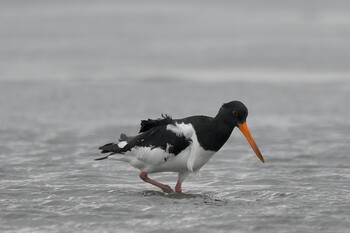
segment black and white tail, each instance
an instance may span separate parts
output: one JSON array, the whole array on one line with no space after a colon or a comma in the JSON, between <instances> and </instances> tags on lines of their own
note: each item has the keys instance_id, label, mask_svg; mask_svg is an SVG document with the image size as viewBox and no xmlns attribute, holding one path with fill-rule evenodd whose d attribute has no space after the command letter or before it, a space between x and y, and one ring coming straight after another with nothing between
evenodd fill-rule
<instances>
[{"instance_id":1,"label":"black and white tail","mask_svg":"<svg viewBox=\"0 0 350 233\"><path fill-rule=\"evenodd\" d=\"M108 155L100 158L94 159L97 160L101 160L106 159L110 156L114 154L124 154L127 150L128 152L129 148L127 145L127 143L134 137L129 137L124 134L122 134L121 133L120 138L118 143L109 143L104 145L98 148L101 150L101 153L111 153Z\"/></svg>"}]
</instances>

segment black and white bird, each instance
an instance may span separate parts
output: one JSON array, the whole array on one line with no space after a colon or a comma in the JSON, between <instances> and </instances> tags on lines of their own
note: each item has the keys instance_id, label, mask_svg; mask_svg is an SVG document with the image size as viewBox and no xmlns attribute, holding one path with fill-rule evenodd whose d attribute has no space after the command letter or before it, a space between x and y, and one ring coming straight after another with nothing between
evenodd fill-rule
<instances>
[{"instance_id":1,"label":"black and white bird","mask_svg":"<svg viewBox=\"0 0 350 233\"><path fill-rule=\"evenodd\" d=\"M101 153L110 153L106 156L95 160L100 160L111 158L121 161L127 162L141 171L139 175L142 180L160 188L165 192L170 193L174 192L170 186L161 183L149 178L148 174L160 172L178 172L178 180L175 188L175 192L182 192L181 184L189 174L197 171L210 160L213 155L225 144L235 127L239 128L253 149L259 159L264 163L264 159L249 130L246 121L248 114L248 110L242 102L238 101L232 101L222 105L218 113L214 118L206 116L192 116L181 119L173 119L166 115L162 115L162 118L154 120L150 119L141 121L141 127L138 135L134 136L127 136L121 133L119 142L114 143L110 143L100 147Z\"/></svg>"}]
</instances>

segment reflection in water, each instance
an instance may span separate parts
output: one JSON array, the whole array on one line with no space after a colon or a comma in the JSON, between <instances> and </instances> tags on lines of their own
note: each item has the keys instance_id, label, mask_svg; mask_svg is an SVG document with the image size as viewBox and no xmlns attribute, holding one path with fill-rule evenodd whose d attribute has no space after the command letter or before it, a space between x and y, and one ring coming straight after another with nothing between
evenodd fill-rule
<instances>
[{"instance_id":1,"label":"reflection in water","mask_svg":"<svg viewBox=\"0 0 350 233\"><path fill-rule=\"evenodd\" d=\"M202 204L219 206L228 204L228 201L215 197L211 195L203 194L181 193L174 193L168 194L163 192L155 191L143 191L139 193L143 196L157 196L162 198L166 198L174 200L190 200L189 204L199 205Z\"/></svg>"}]
</instances>

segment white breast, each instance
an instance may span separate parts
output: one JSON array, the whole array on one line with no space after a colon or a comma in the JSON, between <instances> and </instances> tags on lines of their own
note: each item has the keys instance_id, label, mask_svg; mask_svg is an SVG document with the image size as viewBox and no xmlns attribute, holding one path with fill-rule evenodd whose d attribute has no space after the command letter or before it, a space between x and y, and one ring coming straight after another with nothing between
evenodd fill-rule
<instances>
[{"instance_id":1,"label":"white breast","mask_svg":"<svg viewBox=\"0 0 350 233\"><path fill-rule=\"evenodd\" d=\"M160 166L154 168L151 172L164 172L168 171L179 172L179 173L184 172L193 172L197 171L204 165L208 162L215 152L213 151L207 151L203 149L200 145L198 141L197 136L191 124L187 124L186 127L187 135L191 135L191 139L192 141L191 145L184 150L176 156L175 156L164 163L160 164ZM189 133L189 128L190 130L193 133ZM174 130L176 129L171 129Z\"/></svg>"},{"instance_id":2,"label":"white breast","mask_svg":"<svg viewBox=\"0 0 350 233\"><path fill-rule=\"evenodd\" d=\"M191 126L194 132L191 138L192 139L191 152L188 159L187 163L187 167L189 171L193 172L199 170L202 166L206 164L214 154L216 152L212 151L207 151L203 149L200 145L198 141L197 136L192 126L191 124Z\"/></svg>"}]
</instances>

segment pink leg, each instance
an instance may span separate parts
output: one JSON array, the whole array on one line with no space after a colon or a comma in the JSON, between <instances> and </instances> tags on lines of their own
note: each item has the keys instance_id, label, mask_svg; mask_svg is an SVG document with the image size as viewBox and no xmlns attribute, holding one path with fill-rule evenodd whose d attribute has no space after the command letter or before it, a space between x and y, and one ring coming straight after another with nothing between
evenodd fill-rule
<instances>
[{"instance_id":1,"label":"pink leg","mask_svg":"<svg viewBox=\"0 0 350 233\"><path fill-rule=\"evenodd\" d=\"M167 193L171 193L175 192L169 187L171 186L166 185L151 179L147 176L147 172L143 171L139 174L139 177L144 181L162 189L162 191Z\"/></svg>"},{"instance_id":2,"label":"pink leg","mask_svg":"<svg viewBox=\"0 0 350 233\"><path fill-rule=\"evenodd\" d=\"M181 187L182 183L180 178L179 178L175 187L175 192L180 193L182 192L182 188Z\"/></svg>"}]
</instances>

